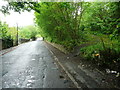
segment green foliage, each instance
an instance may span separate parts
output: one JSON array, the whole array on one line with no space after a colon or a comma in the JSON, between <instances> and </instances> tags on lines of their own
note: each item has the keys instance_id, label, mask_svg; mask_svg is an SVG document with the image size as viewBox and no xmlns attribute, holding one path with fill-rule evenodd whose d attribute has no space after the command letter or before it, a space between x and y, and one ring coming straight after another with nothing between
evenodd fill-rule
<instances>
[{"instance_id":1,"label":"green foliage","mask_svg":"<svg viewBox=\"0 0 120 90\"><path fill-rule=\"evenodd\" d=\"M21 11L28 10L26 11L35 10L35 20L37 24L40 28L40 31L43 37L44 37L47 39L52 39L49 41L60 43L68 41L66 42L70 43L72 39L73 42L74 40L73 44L78 45L80 41L84 41L86 38L84 32L85 31L95 31L95 33L101 33L109 35L111 34L115 36L117 36L113 34L120 32L116 29L117 24L118 25L120 13L118 13L120 9L120 2L81 2L77 3L71 2L45 2L41 3L31 2L9 2L9 5L5 7L3 7L3 11L6 10L12 9L19 12Z\"/></svg>"},{"instance_id":2,"label":"green foliage","mask_svg":"<svg viewBox=\"0 0 120 90\"><path fill-rule=\"evenodd\" d=\"M7 34L11 37L12 40L13 38L13 45L17 45L18 40L17 36L17 32L18 32L16 27L9 27L8 30Z\"/></svg>"},{"instance_id":3,"label":"green foliage","mask_svg":"<svg viewBox=\"0 0 120 90\"><path fill-rule=\"evenodd\" d=\"M2 23L0 20L0 39L2 39L2 49L8 48L12 46L13 46L13 38L12 40L11 35L8 34L9 27L8 26L6 23Z\"/></svg>"},{"instance_id":4,"label":"green foliage","mask_svg":"<svg viewBox=\"0 0 120 90\"><path fill-rule=\"evenodd\" d=\"M95 45L91 45L87 47L81 48L81 52L87 60L92 60L94 58L93 54L95 54L99 53L99 49L103 50L103 48L101 44L99 43Z\"/></svg>"},{"instance_id":5,"label":"green foliage","mask_svg":"<svg viewBox=\"0 0 120 90\"><path fill-rule=\"evenodd\" d=\"M19 30L19 34L20 38L28 39L32 39L35 40L36 36L38 33L37 29L35 28L37 27L31 26L28 26L24 27Z\"/></svg>"},{"instance_id":6,"label":"green foliage","mask_svg":"<svg viewBox=\"0 0 120 90\"><path fill-rule=\"evenodd\" d=\"M102 67L113 69L119 71L120 55L120 30L119 26L120 18L120 13L118 13L120 9L120 2L116 3L116 2L97 2L93 3L89 3L89 7L83 15L82 20L82 24L84 27L84 32L86 32L85 35L87 39L87 42L91 42L93 44L89 46L81 49L81 53L83 53L83 56L88 60L90 60ZM89 12L90 11L92 12Z\"/></svg>"},{"instance_id":7,"label":"green foliage","mask_svg":"<svg viewBox=\"0 0 120 90\"><path fill-rule=\"evenodd\" d=\"M0 38L4 38L8 36L7 34L8 30L8 27L6 23L2 23L0 20Z\"/></svg>"},{"instance_id":8,"label":"green foliage","mask_svg":"<svg viewBox=\"0 0 120 90\"><path fill-rule=\"evenodd\" d=\"M31 2L27 1L23 2L9 2L8 0L8 4L6 6L2 6L2 9L0 9L1 12L5 14L10 14L10 12L8 11L13 10L16 12L20 12L19 13L22 11L26 11L25 10L29 11L34 10L39 13L40 13L40 12L37 7L40 7L39 3L35 2Z\"/></svg>"},{"instance_id":9,"label":"green foliage","mask_svg":"<svg viewBox=\"0 0 120 90\"><path fill-rule=\"evenodd\" d=\"M80 25L81 24L79 24L81 20L80 20L82 16L83 10L82 6L83 4L82 2L78 3L73 3L59 2L61 3L55 2L48 2L50 3L44 2L46 3L40 3L40 7L41 6L39 9L41 13L36 12L35 14L36 18L36 22L41 29L42 36L46 38L46 39L50 39L50 41L65 45L65 44L69 45L69 42L70 44L72 40L73 47L75 45L76 46L81 39L82 41L82 38L83 34L82 36L80 29L79 31ZM81 8L81 13L79 13L79 11Z\"/></svg>"},{"instance_id":10,"label":"green foliage","mask_svg":"<svg viewBox=\"0 0 120 90\"><path fill-rule=\"evenodd\" d=\"M14 39L12 40L16 40L17 36L17 31L16 27L9 27L8 31L8 35L9 35Z\"/></svg>"},{"instance_id":11,"label":"green foliage","mask_svg":"<svg viewBox=\"0 0 120 90\"><path fill-rule=\"evenodd\" d=\"M62 44L67 50L71 51L76 46L81 45L79 44L84 43L93 44L89 46L81 49L81 53L82 52L84 57L95 62L100 65L106 64L105 65L111 68L118 66L120 59L120 8L120 2L81 2L77 3L73 2L44 2L40 3L28 2L10 2L8 6L4 7L3 6L3 11L8 12L4 10L14 9L16 11L21 11L28 10L26 11L35 10L35 21L39 28L37 32L39 31L40 35L46 39L46 40L60 44ZM24 28L19 32L22 38L32 38L36 36L36 30L32 29L27 27L28 28Z\"/></svg>"},{"instance_id":12,"label":"green foliage","mask_svg":"<svg viewBox=\"0 0 120 90\"><path fill-rule=\"evenodd\" d=\"M119 71L118 68L119 68L120 58L120 51L119 46L120 48L120 43L116 40L112 41L108 41L108 39L106 43L105 39L103 42L100 42L96 44L91 45L87 47L81 48L81 52L83 56L84 57L88 60L91 60L98 65L103 67L113 69ZM103 45L104 42L104 47Z\"/></svg>"},{"instance_id":13,"label":"green foliage","mask_svg":"<svg viewBox=\"0 0 120 90\"><path fill-rule=\"evenodd\" d=\"M89 8L87 8L85 13L83 14L82 21L84 23L82 23L85 27L85 29L98 32L105 34L111 34L113 33L115 29L117 24L118 24L120 16L120 14L118 13L120 9L120 4L119 4L120 2L93 2L89 4Z\"/></svg>"}]
</instances>

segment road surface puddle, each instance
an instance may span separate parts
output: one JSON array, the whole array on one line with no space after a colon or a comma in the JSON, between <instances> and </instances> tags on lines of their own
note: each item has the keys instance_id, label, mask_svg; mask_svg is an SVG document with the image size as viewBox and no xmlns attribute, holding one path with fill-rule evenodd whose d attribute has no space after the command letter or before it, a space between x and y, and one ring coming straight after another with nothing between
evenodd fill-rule
<instances>
[{"instance_id":1,"label":"road surface puddle","mask_svg":"<svg viewBox=\"0 0 120 90\"><path fill-rule=\"evenodd\" d=\"M32 61L33 61L37 59L32 59Z\"/></svg>"},{"instance_id":2,"label":"road surface puddle","mask_svg":"<svg viewBox=\"0 0 120 90\"><path fill-rule=\"evenodd\" d=\"M45 57L41 57L39 59L41 60Z\"/></svg>"},{"instance_id":3,"label":"road surface puddle","mask_svg":"<svg viewBox=\"0 0 120 90\"><path fill-rule=\"evenodd\" d=\"M28 83L34 83L36 81L34 80L28 80Z\"/></svg>"},{"instance_id":4,"label":"road surface puddle","mask_svg":"<svg viewBox=\"0 0 120 90\"><path fill-rule=\"evenodd\" d=\"M31 79L35 79L35 76L30 76Z\"/></svg>"}]
</instances>

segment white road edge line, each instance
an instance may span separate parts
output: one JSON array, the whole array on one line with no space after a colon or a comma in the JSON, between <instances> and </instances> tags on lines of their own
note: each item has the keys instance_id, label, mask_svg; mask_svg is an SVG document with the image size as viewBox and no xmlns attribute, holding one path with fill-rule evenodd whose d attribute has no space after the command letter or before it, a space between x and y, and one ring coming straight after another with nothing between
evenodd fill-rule
<instances>
[{"instance_id":1,"label":"white road edge line","mask_svg":"<svg viewBox=\"0 0 120 90\"><path fill-rule=\"evenodd\" d=\"M54 55L54 61L55 59L62 68L68 76L72 81L77 88L81 88L74 78L65 68L59 61L58 59L49 48L45 45L45 47L49 50L52 55Z\"/></svg>"}]
</instances>

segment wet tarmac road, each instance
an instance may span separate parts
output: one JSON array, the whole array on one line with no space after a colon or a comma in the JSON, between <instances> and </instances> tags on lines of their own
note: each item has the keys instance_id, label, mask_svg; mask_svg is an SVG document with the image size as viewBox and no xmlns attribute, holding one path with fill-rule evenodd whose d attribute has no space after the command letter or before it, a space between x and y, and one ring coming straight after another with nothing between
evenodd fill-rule
<instances>
[{"instance_id":1,"label":"wet tarmac road","mask_svg":"<svg viewBox=\"0 0 120 90\"><path fill-rule=\"evenodd\" d=\"M54 61L53 55L50 52L45 46L45 43L42 41L34 41L30 42L22 44L19 46L14 50L1 56L2 58L2 88L66 88L70 87L71 81L65 82L66 79L64 78L60 78L60 75L62 75L61 71Z\"/></svg>"}]
</instances>

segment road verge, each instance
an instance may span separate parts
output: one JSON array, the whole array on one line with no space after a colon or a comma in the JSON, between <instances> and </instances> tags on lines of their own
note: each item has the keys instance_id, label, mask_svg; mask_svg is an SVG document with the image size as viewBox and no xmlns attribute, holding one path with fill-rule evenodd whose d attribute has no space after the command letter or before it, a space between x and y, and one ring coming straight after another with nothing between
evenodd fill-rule
<instances>
[{"instance_id":1,"label":"road verge","mask_svg":"<svg viewBox=\"0 0 120 90\"><path fill-rule=\"evenodd\" d=\"M86 64L81 62L83 61L81 60L82 58L78 56L79 57L73 57L73 55L72 54L68 54L62 53L64 52L59 49L55 47L49 43L45 42L47 43L45 43L47 47L54 56L55 59L62 68L64 71L64 67L65 69L66 74L67 72L70 74L67 74L69 78L73 81L76 86L76 87L81 88L119 88L113 85L115 84L111 83L113 82L109 83L109 80L111 80L108 76L108 75L101 74L101 73L89 64L87 64L91 66L87 67L86 68ZM72 75L72 79L71 77ZM76 83L77 81L77 85Z\"/></svg>"},{"instance_id":2,"label":"road verge","mask_svg":"<svg viewBox=\"0 0 120 90\"><path fill-rule=\"evenodd\" d=\"M78 83L75 79L69 72L62 64L54 54L47 46L46 44L46 47L54 57L54 59L60 66L65 72L67 75L77 88L81 88ZM55 48L59 49L57 48L59 48L60 51L60 48L58 46L58 44ZM46 42L49 43L50 45L50 42ZM53 45L53 44L52 43L52 45ZM54 45L55 45L55 44L54 43ZM62 50L63 52L63 49ZM64 53L65 53L65 52L64 51Z\"/></svg>"}]
</instances>

